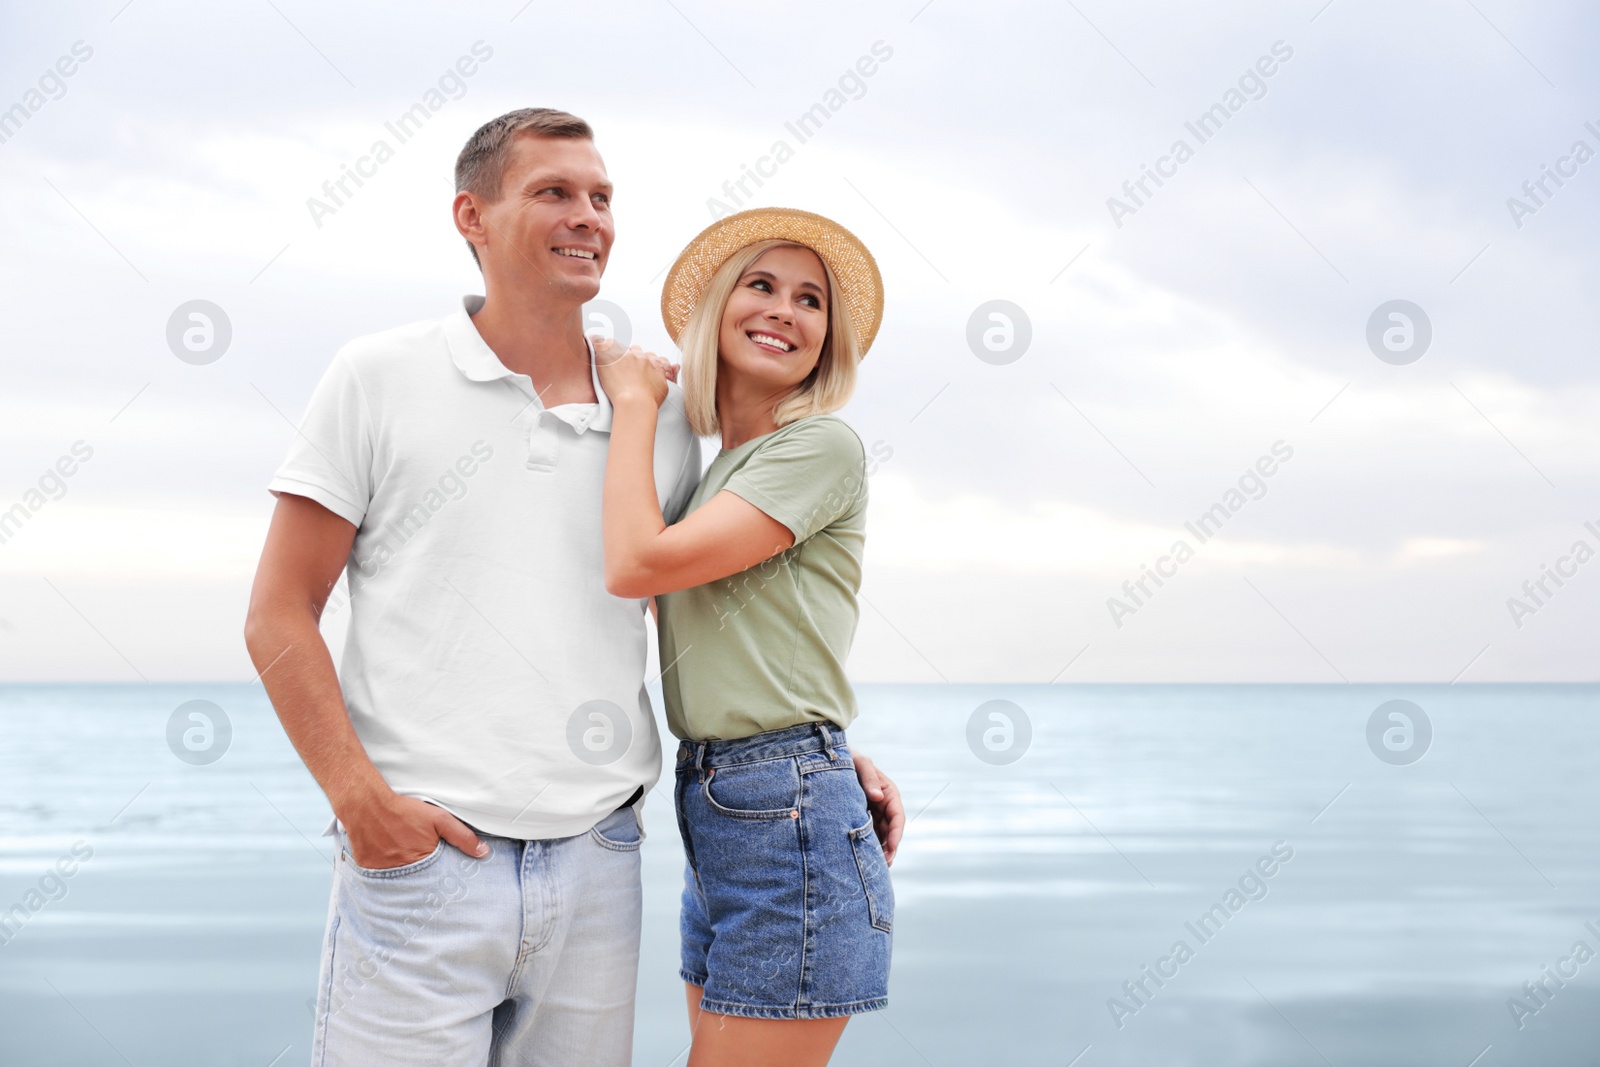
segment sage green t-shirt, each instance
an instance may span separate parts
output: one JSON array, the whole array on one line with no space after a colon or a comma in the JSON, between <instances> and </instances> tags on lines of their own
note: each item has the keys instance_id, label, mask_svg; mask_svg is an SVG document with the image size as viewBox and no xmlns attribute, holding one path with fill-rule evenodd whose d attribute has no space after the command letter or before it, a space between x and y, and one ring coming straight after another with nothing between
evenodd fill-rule
<instances>
[{"instance_id":1,"label":"sage green t-shirt","mask_svg":"<svg viewBox=\"0 0 1600 1067\"><path fill-rule=\"evenodd\" d=\"M846 728L858 711L844 668L857 623L866 507L865 456L861 441L847 424L831 414L806 417L717 455L686 507L685 517L726 488L787 527L796 538L793 547L732 577L657 597L666 719L674 736L695 740L732 739L824 719Z\"/></svg>"}]
</instances>

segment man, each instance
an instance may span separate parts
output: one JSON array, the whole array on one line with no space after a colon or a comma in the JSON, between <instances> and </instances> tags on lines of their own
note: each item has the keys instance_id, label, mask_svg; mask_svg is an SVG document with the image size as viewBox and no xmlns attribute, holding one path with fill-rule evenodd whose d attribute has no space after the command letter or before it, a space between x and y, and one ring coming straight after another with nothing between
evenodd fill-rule
<instances>
[{"instance_id":1,"label":"man","mask_svg":"<svg viewBox=\"0 0 1600 1067\"><path fill-rule=\"evenodd\" d=\"M610 183L586 122L554 109L520 109L482 126L459 155L453 218L483 273L485 292L448 317L355 340L338 352L312 398L289 454L268 487L278 497L251 598L245 641L286 731L332 805L339 848L319 983L313 1061L320 1065L621 1065L630 1061L641 908L639 811L662 761L645 687L645 601L609 596L603 587L601 497L611 415L583 329L582 305L596 296L614 237ZM700 478L699 453L675 385L659 421L654 478L665 516L678 518ZM351 579L350 629L338 676L317 622L341 569ZM862 757L857 768L891 857L904 820L897 789Z\"/></svg>"}]
</instances>

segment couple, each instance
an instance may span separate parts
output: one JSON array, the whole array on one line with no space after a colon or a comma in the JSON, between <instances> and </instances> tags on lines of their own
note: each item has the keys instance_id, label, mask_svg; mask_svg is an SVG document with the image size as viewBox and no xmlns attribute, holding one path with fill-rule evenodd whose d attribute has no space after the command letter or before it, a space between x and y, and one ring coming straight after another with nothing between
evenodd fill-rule
<instances>
[{"instance_id":1,"label":"couple","mask_svg":"<svg viewBox=\"0 0 1600 1067\"><path fill-rule=\"evenodd\" d=\"M448 317L354 340L335 355L269 488L278 498L250 599L245 642L288 736L331 802L338 848L317 999L313 1064L607 1066L629 1063L640 934L641 804L660 773L661 751L646 690L646 610L656 612L668 723L677 738L675 808L687 858L681 917L681 964L693 1037L690 1066L825 1064L851 1014L885 1007L894 899L887 872L905 819L896 787L844 739L857 707L843 669L856 621L866 501L862 442L838 417L881 318L881 277L857 238L823 217L779 208L747 211L715 223L688 245L667 276L661 310L683 355L682 378L659 357L583 335L583 305L596 296L613 241L612 190L588 124L560 110L515 110L479 128L458 157L453 217L483 274L485 292ZM350 629L339 673L319 632L319 616L342 570L351 579ZM715 436L723 445L702 479L697 438Z\"/></svg>"}]
</instances>

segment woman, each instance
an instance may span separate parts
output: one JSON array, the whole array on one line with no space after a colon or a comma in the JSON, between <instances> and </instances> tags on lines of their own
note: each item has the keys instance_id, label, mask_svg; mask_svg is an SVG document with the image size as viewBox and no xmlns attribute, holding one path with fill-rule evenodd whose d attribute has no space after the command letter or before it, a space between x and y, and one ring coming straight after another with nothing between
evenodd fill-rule
<instances>
[{"instance_id":1,"label":"woman","mask_svg":"<svg viewBox=\"0 0 1600 1067\"><path fill-rule=\"evenodd\" d=\"M626 597L656 596L668 724L678 738L676 809L688 859L682 914L682 963L693 1039L690 1066L825 1064L851 1014L885 1007L894 905L888 873L844 735L857 707L843 668L857 620L866 495L862 442L833 412L852 395L857 365L881 321L881 277L869 252L852 234L821 216L787 209L760 209L732 215L705 230L684 250L668 275L662 302L666 326L683 353L684 400L689 422L699 436L721 435L721 447L679 523L665 527L654 487L652 457L657 408L667 395L666 377L646 352L617 353L599 372L614 411L604 496L605 565L609 592Z\"/></svg>"}]
</instances>

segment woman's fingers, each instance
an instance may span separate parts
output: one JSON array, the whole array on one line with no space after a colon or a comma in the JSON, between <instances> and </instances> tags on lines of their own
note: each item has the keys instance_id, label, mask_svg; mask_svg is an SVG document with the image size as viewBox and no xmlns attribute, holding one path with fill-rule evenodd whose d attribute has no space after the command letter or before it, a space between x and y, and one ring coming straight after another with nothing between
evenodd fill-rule
<instances>
[{"instance_id":1,"label":"woman's fingers","mask_svg":"<svg viewBox=\"0 0 1600 1067\"><path fill-rule=\"evenodd\" d=\"M602 386L614 404L624 399L647 398L659 406L666 399L668 382L675 379L674 368L663 358L636 345L624 348L614 340L595 335L591 337L595 347L595 360Z\"/></svg>"},{"instance_id":2,"label":"woman's fingers","mask_svg":"<svg viewBox=\"0 0 1600 1067\"><path fill-rule=\"evenodd\" d=\"M653 353L649 355L652 362L663 374L668 381L674 382L678 380L679 365L671 363L664 357Z\"/></svg>"},{"instance_id":3,"label":"woman's fingers","mask_svg":"<svg viewBox=\"0 0 1600 1067\"><path fill-rule=\"evenodd\" d=\"M595 334L591 339L594 344L597 364L603 367L614 367L621 368L627 364L636 368L653 367L670 380L674 377L676 368L664 357L644 349L638 345L631 345L624 348L614 341Z\"/></svg>"}]
</instances>

